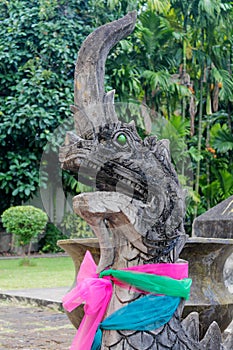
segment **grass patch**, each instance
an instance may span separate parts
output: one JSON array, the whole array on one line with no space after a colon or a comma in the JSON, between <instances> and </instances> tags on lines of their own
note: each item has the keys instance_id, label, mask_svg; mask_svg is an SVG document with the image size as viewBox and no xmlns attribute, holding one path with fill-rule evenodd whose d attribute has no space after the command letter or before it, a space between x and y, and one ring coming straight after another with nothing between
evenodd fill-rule
<instances>
[{"instance_id":1,"label":"grass patch","mask_svg":"<svg viewBox=\"0 0 233 350\"><path fill-rule=\"evenodd\" d=\"M35 259L24 258L19 261L19 266L32 266L30 267L36 266L36 264Z\"/></svg>"},{"instance_id":2,"label":"grass patch","mask_svg":"<svg viewBox=\"0 0 233 350\"><path fill-rule=\"evenodd\" d=\"M32 265L26 266L25 265L21 266L19 265L20 261L19 259L8 259L0 260L0 290L26 289L27 288L47 288L67 286L70 287L73 283L75 276L75 271L73 263L70 257L56 257L52 258L31 258Z\"/></svg>"}]
</instances>

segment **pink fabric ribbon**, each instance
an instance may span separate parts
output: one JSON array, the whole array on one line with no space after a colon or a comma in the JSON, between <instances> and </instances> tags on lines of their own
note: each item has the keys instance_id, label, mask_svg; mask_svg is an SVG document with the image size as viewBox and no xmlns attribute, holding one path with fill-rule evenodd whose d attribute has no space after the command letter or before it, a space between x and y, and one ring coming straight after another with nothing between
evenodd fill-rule
<instances>
[{"instance_id":1,"label":"pink fabric ribbon","mask_svg":"<svg viewBox=\"0 0 233 350\"><path fill-rule=\"evenodd\" d=\"M81 304L85 302L84 309L85 315L79 327L71 346L70 350L90 350L94 339L97 328L103 319L109 303L111 299L113 290L112 286L112 282L124 288L129 286L128 285L110 276L106 276L100 279L96 271L97 267L92 257L91 253L87 251L77 276L77 285L68 293L63 298L63 306L69 313ZM147 273L170 277L176 279L188 278L188 262L182 262L173 264L169 263L163 263L143 265L136 266L124 269L130 271Z\"/></svg>"},{"instance_id":2,"label":"pink fabric ribbon","mask_svg":"<svg viewBox=\"0 0 233 350\"><path fill-rule=\"evenodd\" d=\"M99 324L103 318L112 295L112 282L108 279L102 278L101 280L96 273L96 265L89 251L87 251L79 271L77 278L77 286L63 297L63 306L69 313L85 301L84 310L85 314L72 343L70 350L87 350L91 348L95 334Z\"/></svg>"}]
</instances>

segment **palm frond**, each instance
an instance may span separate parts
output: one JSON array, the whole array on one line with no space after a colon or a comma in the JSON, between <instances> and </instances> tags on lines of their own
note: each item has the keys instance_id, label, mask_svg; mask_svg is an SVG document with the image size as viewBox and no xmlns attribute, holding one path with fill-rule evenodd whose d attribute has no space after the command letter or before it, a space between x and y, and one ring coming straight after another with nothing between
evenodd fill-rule
<instances>
[{"instance_id":1,"label":"palm frond","mask_svg":"<svg viewBox=\"0 0 233 350\"><path fill-rule=\"evenodd\" d=\"M175 129L179 137L183 137L189 134L189 132L190 124L188 119L183 119L182 116L171 115L170 122Z\"/></svg>"},{"instance_id":2,"label":"palm frond","mask_svg":"<svg viewBox=\"0 0 233 350\"><path fill-rule=\"evenodd\" d=\"M222 77L222 88L220 91L220 92L219 96L221 100L225 100L227 99L231 101L233 101L233 82L231 74L226 70L223 69L219 70L219 71Z\"/></svg>"},{"instance_id":3,"label":"palm frond","mask_svg":"<svg viewBox=\"0 0 233 350\"><path fill-rule=\"evenodd\" d=\"M160 13L166 13L170 8L170 1L168 0L148 0L147 5L148 3L148 8L152 11L154 11Z\"/></svg>"},{"instance_id":4,"label":"palm frond","mask_svg":"<svg viewBox=\"0 0 233 350\"><path fill-rule=\"evenodd\" d=\"M199 3L198 7L199 9L199 13L205 14L204 13L213 19L215 18L216 14L219 14L221 10L220 4L218 0L200 0Z\"/></svg>"},{"instance_id":5,"label":"palm frond","mask_svg":"<svg viewBox=\"0 0 233 350\"><path fill-rule=\"evenodd\" d=\"M219 180L221 185L221 189L222 199L226 199L227 198L233 194L233 177L231 173L226 170L220 170L219 173Z\"/></svg>"},{"instance_id":6,"label":"palm frond","mask_svg":"<svg viewBox=\"0 0 233 350\"><path fill-rule=\"evenodd\" d=\"M224 169L220 169L216 174L216 178L208 185L203 187L202 190L205 197L209 199L211 206L215 205L221 201L228 198L229 196L233 195L233 178L232 173Z\"/></svg>"},{"instance_id":7,"label":"palm frond","mask_svg":"<svg viewBox=\"0 0 233 350\"><path fill-rule=\"evenodd\" d=\"M141 75L146 79L147 79L152 89L155 90L158 88L160 88L163 90L167 91L169 90L170 80L170 74L165 70L161 70L157 72L147 70Z\"/></svg>"},{"instance_id":8,"label":"palm frond","mask_svg":"<svg viewBox=\"0 0 233 350\"><path fill-rule=\"evenodd\" d=\"M220 181L218 180L213 180L209 185L205 186L202 187L202 191L205 197L209 199L211 206L212 206L216 205L219 201L221 197L222 194Z\"/></svg>"},{"instance_id":9,"label":"palm frond","mask_svg":"<svg viewBox=\"0 0 233 350\"><path fill-rule=\"evenodd\" d=\"M231 132L228 128L226 124L224 124L221 128L220 124L216 123L211 129L211 144L214 148L218 150L218 152L225 153L229 151L233 150L233 136Z\"/></svg>"},{"instance_id":10,"label":"palm frond","mask_svg":"<svg viewBox=\"0 0 233 350\"><path fill-rule=\"evenodd\" d=\"M170 39L172 31L169 21L166 20L154 12L146 11L140 15L141 26L138 26L139 30L138 35L146 49L150 54L154 53L157 48L160 47L166 43L168 39Z\"/></svg>"},{"instance_id":11,"label":"palm frond","mask_svg":"<svg viewBox=\"0 0 233 350\"><path fill-rule=\"evenodd\" d=\"M222 77L220 71L215 67L213 67L211 71L212 77L218 82L222 82Z\"/></svg>"}]
</instances>

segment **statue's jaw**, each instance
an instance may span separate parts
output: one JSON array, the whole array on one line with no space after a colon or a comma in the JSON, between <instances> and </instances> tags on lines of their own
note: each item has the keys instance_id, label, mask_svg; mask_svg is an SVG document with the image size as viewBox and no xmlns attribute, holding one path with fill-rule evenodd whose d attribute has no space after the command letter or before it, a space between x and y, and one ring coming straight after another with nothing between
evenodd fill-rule
<instances>
[{"instance_id":1,"label":"statue's jaw","mask_svg":"<svg viewBox=\"0 0 233 350\"><path fill-rule=\"evenodd\" d=\"M99 241L101 255L97 273L105 269L114 265L116 261L122 258L117 252L126 251L125 247L131 245L144 255L147 255L147 249L142 242L142 236L134 229L135 219L135 213L137 208L133 206L129 197L120 193L110 192L96 192L92 193L83 193L74 197L73 200L73 206L75 213L81 216L91 227ZM131 257L126 253L124 257L125 261L130 261Z\"/></svg>"}]
</instances>

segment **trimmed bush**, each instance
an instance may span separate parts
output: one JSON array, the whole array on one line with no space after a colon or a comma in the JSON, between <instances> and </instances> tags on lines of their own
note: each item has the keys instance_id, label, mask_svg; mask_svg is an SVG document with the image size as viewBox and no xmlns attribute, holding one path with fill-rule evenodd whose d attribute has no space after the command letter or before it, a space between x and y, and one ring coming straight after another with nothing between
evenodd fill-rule
<instances>
[{"instance_id":1,"label":"trimmed bush","mask_svg":"<svg viewBox=\"0 0 233 350\"><path fill-rule=\"evenodd\" d=\"M30 255L31 243L33 238L37 237L44 229L48 220L47 216L41 209L33 207L34 206L17 206L11 207L4 211L2 215L2 221L3 225L8 233L11 233L16 235L18 239L18 245L23 246L29 244L28 255Z\"/></svg>"}]
</instances>

